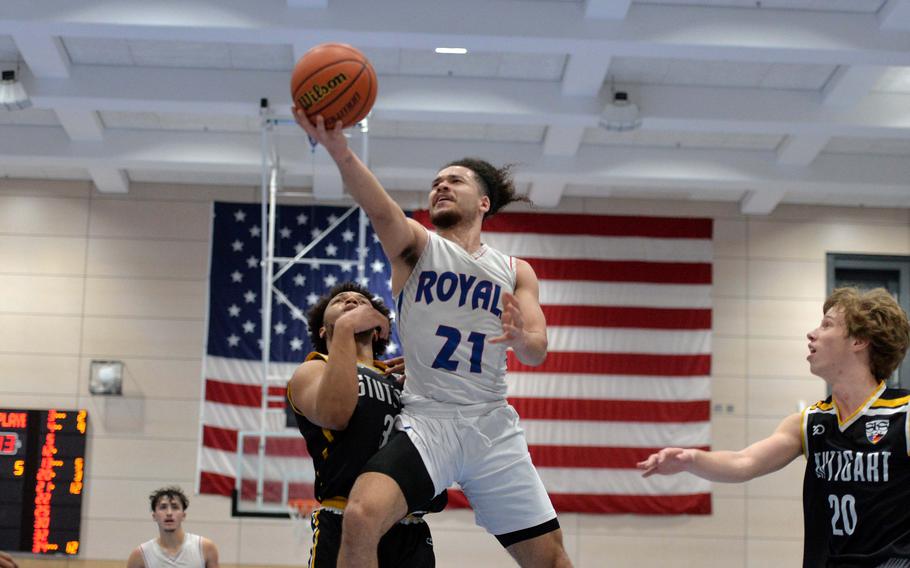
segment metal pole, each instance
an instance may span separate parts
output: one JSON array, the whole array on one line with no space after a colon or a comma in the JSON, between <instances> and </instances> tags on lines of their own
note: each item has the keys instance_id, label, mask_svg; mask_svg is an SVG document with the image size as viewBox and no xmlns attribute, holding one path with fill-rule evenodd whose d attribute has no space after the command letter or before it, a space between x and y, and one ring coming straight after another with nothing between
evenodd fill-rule
<instances>
[{"instance_id":1,"label":"metal pole","mask_svg":"<svg viewBox=\"0 0 910 568\"><path fill-rule=\"evenodd\" d=\"M268 196L270 161L270 132L271 126L268 116L268 109L264 108L262 112L261 133L261 228L261 245L260 256L262 260L261 267L261 274L262 292L270 286L270 264L264 261L269 255L267 239L265 237L269 227ZM242 494L242 478L245 447L238 445L238 470L236 474L236 485L239 500ZM268 353L263 349L262 358L262 384L267 385L267 373ZM257 478L256 493L257 504L261 503L263 488L261 473ZM261 411L259 445L263 446L261 432L264 428L265 406L262 406ZM241 436L238 440L238 444L243 444L246 440ZM261 405L265 405L267 402L264 396ZM262 329L263 338L265 338L266 330Z\"/></svg>"},{"instance_id":2,"label":"metal pole","mask_svg":"<svg viewBox=\"0 0 910 568\"><path fill-rule=\"evenodd\" d=\"M368 220L363 208L360 208L359 214L358 247L358 261L357 265L358 271L358 280L363 283L366 273L366 268L365 263L367 254L366 239ZM360 124L362 152L361 150L361 158L363 162L369 168L369 118L364 118Z\"/></svg>"}]
</instances>

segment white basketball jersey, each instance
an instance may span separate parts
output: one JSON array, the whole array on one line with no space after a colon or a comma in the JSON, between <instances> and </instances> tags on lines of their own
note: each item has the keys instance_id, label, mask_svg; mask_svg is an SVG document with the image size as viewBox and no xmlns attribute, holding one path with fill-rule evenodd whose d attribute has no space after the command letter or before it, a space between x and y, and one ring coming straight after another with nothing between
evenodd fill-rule
<instances>
[{"instance_id":1,"label":"white basketball jersey","mask_svg":"<svg viewBox=\"0 0 910 568\"><path fill-rule=\"evenodd\" d=\"M176 556L172 557L166 554L155 539L142 543L139 547L145 563L146 568L205 568L205 562L201 536L189 533L185 533L182 547Z\"/></svg>"},{"instance_id":2,"label":"white basketball jersey","mask_svg":"<svg viewBox=\"0 0 910 568\"><path fill-rule=\"evenodd\" d=\"M503 401L506 396L506 347L501 344L489 344L488 339L502 335L501 313L503 292L513 293L515 283L515 273L511 257L485 245L472 255L459 245L428 231L428 242L398 298L398 325L404 353L406 373L403 400L407 405L421 397L435 401L462 405Z\"/></svg>"}]
</instances>

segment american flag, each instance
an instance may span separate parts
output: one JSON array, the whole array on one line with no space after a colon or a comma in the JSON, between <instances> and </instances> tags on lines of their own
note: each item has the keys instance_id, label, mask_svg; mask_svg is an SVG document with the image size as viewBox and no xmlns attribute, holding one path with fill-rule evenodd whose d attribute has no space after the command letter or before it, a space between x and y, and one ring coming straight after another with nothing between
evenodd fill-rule
<instances>
[{"instance_id":1,"label":"american flag","mask_svg":"<svg viewBox=\"0 0 910 568\"><path fill-rule=\"evenodd\" d=\"M530 368L509 357L509 402L519 411L534 462L558 511L599 513L710 514L711 502L708 482L687 474L641 478L634 464L664 446L710 447L710 409L712 220L697 219L522 213L501 213L484 224L484 242L530 263L539 277L541 302L548 323L549 353L544 365ZM233 484L237 429L258 429L258 335L244 331L258 324L258 303L246 301L258 282L258 266L236 247L238 241L258 252L258 236L240 232L252 230L252 218L258 219L258 205L216 204L212 260L210 316L200 484L202 492L228 494ZM304 323L280 305L275 307L273 324L286 320L285 338L273 332L272 360L281 362L287 375L309 350ZM325 226L345 209L325 207L279 208L277 227L292 230L283 246L294 247L300 234ZM282 278L304 277L298 288L284 286L296 301L317 296L334 282L352 275L324 265L318 269L302 267ZM391 306L388 264L371 232L368 239L369 287ZM271 450L278 460L300 452L300 447L274 446ZM250 287L237 286L232 274L246 270ZM462 493L450 490L451 506L467 505ZM346 251L356 260L356 248L342 238L335 246ZM245 396L221 396L225 382ZM427 212L416 212L413 217L427 225ZM240 340L241 351L230 345L232 335ZM233 317L231 306L241 307L243 313Z\"/></svg>"},{"instance_id":2,"label":"american flag","mask_svg":"<svg viewBox=\"0 0 910 568\"><path fill-rule=\"evenodd\" d=\"M261 243L266 236L259 205L216 202L213 206L212 239L208 320L201 419L202 426L198 483L200 493L230 495L236 484L238 431L256 431L261 429L262 333L262 310ZM304 258L312 260L328 260L315 264L295 264L275 281L280 294L273 294L270 335L270 375L286 382L312 348L304 314L333 285L352 279L367 287L392 309L390 266L372 229L367 224L363 244L366 251L363 276L357 275L360 245L358 211L345 217L350 208L322 206L279 206L276 211L274 256L290 258L324 235ZM266 500L277 504L283 498L279 478L310 478L308 483L296 483L291 488L290 498L312 498L312 467L302 438L268 438ZM258 438L247 438L244 449L243 495L254 491ZM284 431L294 424L282 411L266 416L266 431ZM284 409L285 387L278 383L269 387L269 408ZM394 328L386 356L395 356L400 343ZM341 220L330 232L325 231Z\"/></svg>"}]
</instances>

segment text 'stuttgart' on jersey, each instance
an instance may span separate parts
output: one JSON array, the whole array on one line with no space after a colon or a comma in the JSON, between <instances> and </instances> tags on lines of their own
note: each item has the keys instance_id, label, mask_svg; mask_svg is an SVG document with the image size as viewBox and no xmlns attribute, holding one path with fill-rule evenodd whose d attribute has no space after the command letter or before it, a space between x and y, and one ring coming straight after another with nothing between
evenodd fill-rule
<instances>
[{"instance_id":1,"label":"text 'stuttgart' on jersey","mask_svg":"<svg viewBox=\"0 0 910 568\"><path fill-rule=\"evenodd\" d=\"M472 255L455 243L428 231L428 242L398 298L399 334L403 347L407 380L404 389L404 400L407 405L414 396L440 402L463 405L506 400L506 347L502 344L491 344L487 341L502 334L501 312L503 292L513 293L515 283L514 258L485 245Z\"/></svg>"},{"instance_id":2,"label":"text 'stuttgart' on jersey","mask_svg":"<svg viewBox=\"0 0 910 568\"><path fill-rule=\"evenodd\" d=\"M383 363L376 361L377 368L358 363L357 370L359 389L357 404L345 430L339 431L323 428L310 422L294 407L295 416L300 432L304 436L309 454L312 458L316 476L314 491L316 499L321 503L327 500L346 500L356 478L365 464L388 440L393 428L394 418L401 410L400 387L393 377L385 376L378 368ZM319 358L327 361L327 356L315 352L308 355L307 360ZM289 402L294 405L294 401L289 398Z\"/></svg>"},{"instance_id":3,"label":"text 'stuttgart' on jersey","mask_svg":"<svg viewBox=\"0 0 910 568\"><path fill-rule=\"evenodd\" d=\"M855 414L841 421L831 397L805 409L802 421L803 448L807 463L804 479L803 501L805 533L804 567L873 567L890 558L910 558L910 433L907 420L910 391L886 388L884 383Z\"/></svg>"}]
</instances>

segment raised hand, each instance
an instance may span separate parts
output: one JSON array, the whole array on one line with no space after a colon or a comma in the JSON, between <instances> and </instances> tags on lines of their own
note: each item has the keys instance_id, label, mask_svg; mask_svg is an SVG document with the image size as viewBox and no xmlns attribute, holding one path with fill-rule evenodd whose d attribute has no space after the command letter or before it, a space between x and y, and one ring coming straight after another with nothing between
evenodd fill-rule
<instances>
[{"instance_id":1,"label":"raised hand","mask_svg":"<svg viewBox=\"0 0 910 568\"><path fill-rule=\"evenodd\" d=\"M348 146L346 137L343 134L341 121L337 121L333 128L328 128L321 114L317 116L315 126L307 117L304 110L296 105L292 107L292 112L297 123L307 134L311 140L323 145L332 157L341 156Z\"/></svg>"},{"instance_id":2,"label":"raised hand","mask_svg":"<svg viewBox=\"0 0 910 568\"><path fill-rule=\"evenodd\" d=\"M654 474L670 475L682 472L687 470L694 460L694 452L681 448L665 448L651 455L643 461L636 464L638 469L643 470L642 477L648 477Z\"/></svg>"},{"instance_id":3,"label":"raised hand","mask_svg":"<svg viewBox=\"0 0 910 568\"><path fill-rule=\"evenodd\" d=\"M370 303L364 303L346 312L336 320L335 326L344 319L345 322L349 322L353 327L355 335L375 328L381 339L388 339L390 330L388 318L375 309Z\"/></svg>"},{"instance_id":4,"label":"raised hand","mask_svg":"<svg viewBox=\"0 0 910 568\"><path fill-rule=\"evenodd\" d=\"M501 320L502 322L503 334L494 338L489 339L489 343L503 343L514 348L524 340L524 322L518 300L510 293L504 292L502 297L503 299L503 304Z\"/></svg>"}]
</instances>

